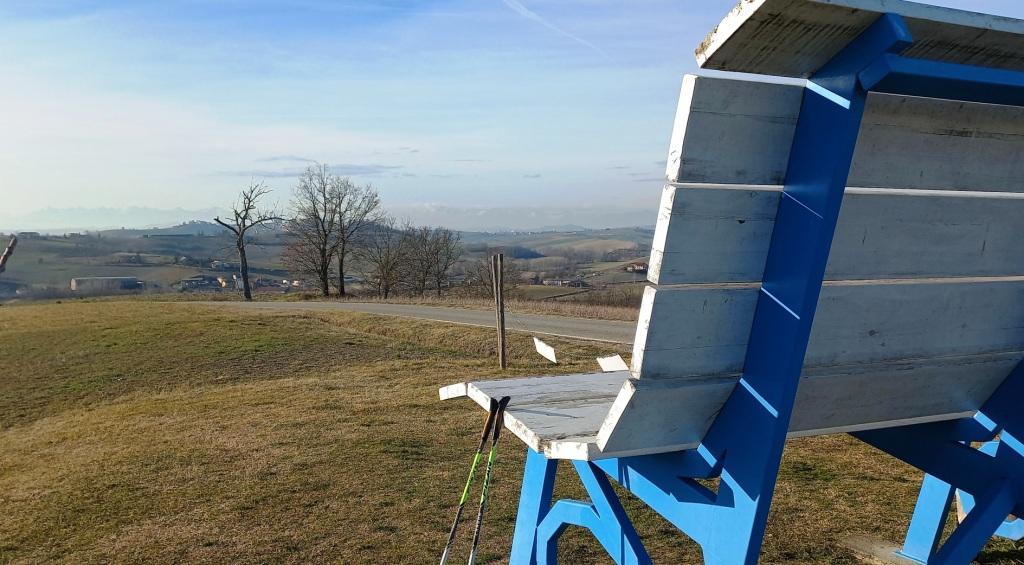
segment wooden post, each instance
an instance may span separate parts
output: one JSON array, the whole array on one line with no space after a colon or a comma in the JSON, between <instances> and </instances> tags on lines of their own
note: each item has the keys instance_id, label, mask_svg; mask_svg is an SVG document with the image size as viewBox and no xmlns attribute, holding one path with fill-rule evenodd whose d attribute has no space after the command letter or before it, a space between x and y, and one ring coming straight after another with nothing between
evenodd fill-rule
<instances>
[{"instance_id":1,"label":"wooden post","mask_svg":"<svg viewBox=\"0 0 1024 565\"><path fill-rule=\"evenodd\" d=\"M9 243L6 248L0 256L0 273L3 273L5 271L5 267L8 260L12 254L17 244L18 240L16 236L12 235Z\"/></svg>"},{"instance_id":2,"label":"wooden post","mask_svg":"<svg viewBox=\"0 0 1024 565\"><path fill-rule=\"evenodd\" d=\"M495 299L496 315L496 321L498 340L498 355L499 365L503 370L507 368L507 353L504 304L503 290L504 286L503 273L503 254L500 253L492 256L491 261L492 288Z\"/></svg>"}]
</instances>

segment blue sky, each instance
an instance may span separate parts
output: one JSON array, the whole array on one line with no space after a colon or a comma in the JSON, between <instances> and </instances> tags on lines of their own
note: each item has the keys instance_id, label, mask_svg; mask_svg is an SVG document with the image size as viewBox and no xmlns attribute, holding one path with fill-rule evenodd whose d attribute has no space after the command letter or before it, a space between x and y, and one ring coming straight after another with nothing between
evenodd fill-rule
<instances>
[{"instance_id":1,"label":"blue sky","mask_svg":"<svg viewBox=\"0 0 1024 565\"><path fill-rule=\"evenodd\" d=\"M696 69L691 50L731 7L735 0L334 0L108 1L0 0L0 187L3 199L0 227L41 227L47 208L146 208L206 210L226 205L252 176L265 178L283 205L296 172L313 159L329 163L340 173L377 186L388 206L414 217L432 208L535 207L650 210L651 219L681 76ZM1015 0L946 0L944 5L1024 17L1024 6Z\"/></svg>"}]
</instances>

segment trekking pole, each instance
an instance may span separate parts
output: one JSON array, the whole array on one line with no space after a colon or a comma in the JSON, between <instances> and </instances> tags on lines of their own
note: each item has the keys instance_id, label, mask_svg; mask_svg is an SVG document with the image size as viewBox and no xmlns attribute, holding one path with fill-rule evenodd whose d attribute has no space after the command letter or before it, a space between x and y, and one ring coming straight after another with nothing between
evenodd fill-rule
<instances>
[{"instance_id":1,"label":"trekking pole","mask_svg":"<svg viewBox=\"0 0 1024 565\"><path fill-rule=\"evenodd\" d=\"M489 494L489 485L496 456L496 452L500 434L503 424L503 415L511 397L505 396L499 402L494 424L490 451L483 482L478 514L476 521L474 535L469 558L468 565L474 565L481 532L488 494Z\"/></svg>"},{"instance_id":2,"label":"trekking pole","mask_svg":"<svg viewBox=\"0 0 1024 565\"><path fill-rule=\"evenodd\" d=\"M451 552L456 534L465 505L469 497L471 486L474 480L476 471L485 446L495 420L499 404L497 400L490 398L490 406L478 447L474 456L468 478L466 482L452 526L442 555L440 561L440 565L445 565Z\"/></svg>"}]
</instances>

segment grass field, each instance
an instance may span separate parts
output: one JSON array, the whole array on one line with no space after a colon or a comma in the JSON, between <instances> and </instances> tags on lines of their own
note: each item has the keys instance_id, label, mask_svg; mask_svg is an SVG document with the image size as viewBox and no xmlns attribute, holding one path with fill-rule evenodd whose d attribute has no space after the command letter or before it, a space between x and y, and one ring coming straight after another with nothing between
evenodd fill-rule
<instances>
[{"instance_id":1,"label":"grass field","mask_svg":"<svg viewBox=\"0 0 1024 565\"><path fill-rule=\"evenodd\" d=\"M185 255L203 258L221 258L237 262L237 257L229 239L212 237L190 238L172 243L159 239L108 236L103 238L90 237L66 239L57 237L41 239L21 239L4 278L28 286L68 289L71 278L102 276L131 276L147 282L150 288L166 289L179 280L201 273L204 269L174 264L175 258ZM250 265L254 268L279 268L279 246L252 245L250 255ZM144 265L124 262L137 253Z\"/></svg>"},{"instance_id":2,"label":"grass field","mask_svg":"<svg viewBox=\"0 0 1024 565\"><path fill-rule=\"evenodd\" d=\"M492 330L344 313L244 314L181 303L75 302L0 307L0 355L4 368L0 389L0 563L75 562L431 563L440 551L483 414L467 401L440 403L436 387L466 378L498 375L493 362ZM919 474L845 436L792 441L787 450L765 543L764 563L855 563L838 541L853 533L897 541L913 504ZM483 563L503 562L510 543L524 449L510 434L502 449L484 539ZM512 336L513 375L594 370L593 356L609 352L609 346L554 340L565 366L552 367L533 353L527 336ZM656 562L699 563L698 550L668 525L627 495L625 503ZM561 543L562 563L609 563L585 534L570 530ZM982 563L1024 563L1024 553L1001 541L990 546ZM581 496L567 468L556 489L559 495Z\"/></svg>"}]
</instances>

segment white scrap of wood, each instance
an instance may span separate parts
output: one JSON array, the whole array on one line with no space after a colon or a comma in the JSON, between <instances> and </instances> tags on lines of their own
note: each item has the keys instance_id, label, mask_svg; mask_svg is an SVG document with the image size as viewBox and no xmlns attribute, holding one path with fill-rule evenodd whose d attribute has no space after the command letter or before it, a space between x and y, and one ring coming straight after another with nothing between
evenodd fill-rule
<instances>
[{"instance_id":1,"label":"white scrap of wood","mask_svg":"<svg viewBox=\"0 0 1024 565\"><path fill-rule=\"evenodd\" d=\"M440 400L446 400L463 397L467 396L467 383L458 383L446 386L439 389L439 394Z\"/></svg>"},{"instance_id":2,"label":"white scrap of wood","mask_svg":"<svg viewBox=\"0 0 1024 565\"><path fill-rule=\"evenodd\" d=\"M533 337L536 350L539 354L553 363L557 364L556 354L554 348L536 337Z\"/></svg>"},{"instance_id":3,"label":"white scrap of wood","mask_svg":"<svg viewBox=\"0 0 1024 565\"><path fill-rule=\"evenodd\" d=\"M597 361L603 372L625 371L629 368L620 355L617 354L605 357L598 357Z\"/></svg>"}]
</instances>

